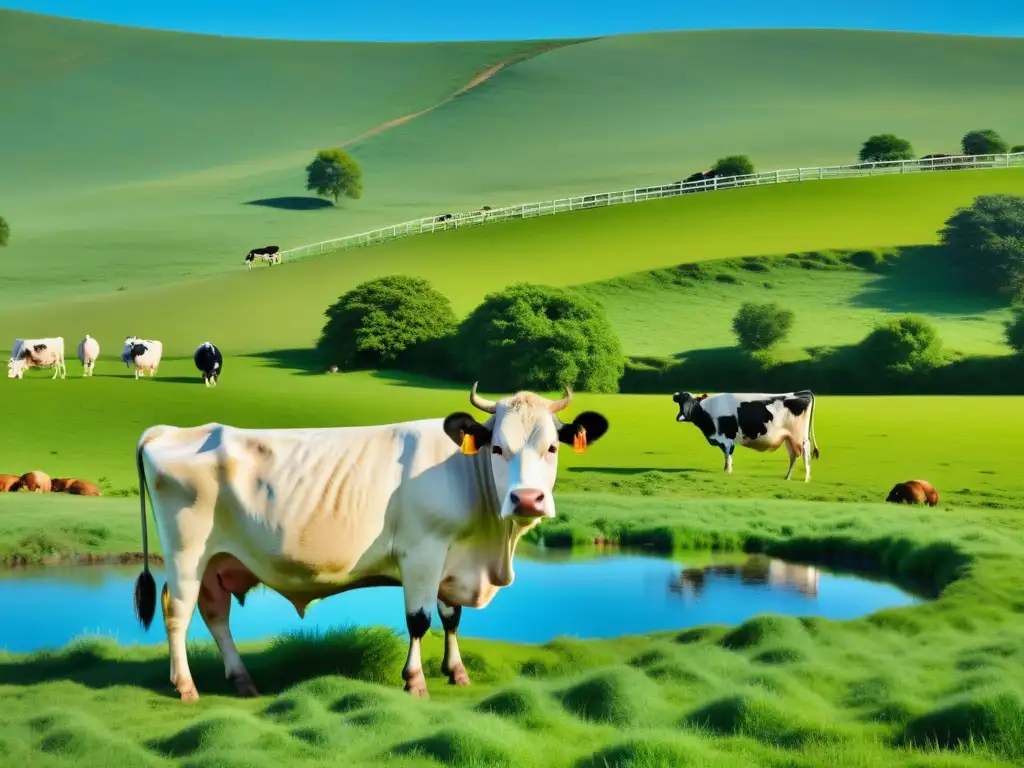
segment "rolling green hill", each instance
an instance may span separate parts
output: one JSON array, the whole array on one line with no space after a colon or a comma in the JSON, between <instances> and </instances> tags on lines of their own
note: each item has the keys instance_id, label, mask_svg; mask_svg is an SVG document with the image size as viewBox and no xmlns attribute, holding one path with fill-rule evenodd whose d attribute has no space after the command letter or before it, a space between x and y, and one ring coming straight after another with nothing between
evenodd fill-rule
<instances>
[{"instance_id":1,"label":"rolling green hill","mask_svg":"<svg viewBox=\"0 0 1024 768\"><path fill-rule=\"evenodd\" d=\"M888 129L909 137L921 153L954 150L966 129L991 125L1009 134L1024 119L1024 106L1008 96L1024 63L1024 40L857 32L737 31L656 34L556 43L359 44L258 41L148 31L0 11L0 47L4 52L4 120L0 122L0 198L15 234L0 263L0 280L10 287L8 302L28 302L178 280L236 270L246 249L272 241L286 248L433 213L675 180L729 152L748 152L762 168L849 161L867 134ZM502 61L516 61L488 80L434 110L353 144L365 171L365 197L325 210L303 192L303 166L320 146L342 143L441 102Z\"/></svg>"}]
</instances>

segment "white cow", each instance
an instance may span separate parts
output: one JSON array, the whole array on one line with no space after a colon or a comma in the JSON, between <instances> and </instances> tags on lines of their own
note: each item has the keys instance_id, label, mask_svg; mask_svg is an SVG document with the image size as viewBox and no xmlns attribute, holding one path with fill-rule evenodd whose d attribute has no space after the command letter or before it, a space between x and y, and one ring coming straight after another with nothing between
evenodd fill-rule
<instances>
[{"instance_id":1,"label":"white cow","mask_svg":"<svg viewBox=\"0 0 1024 768\"><path fill-rule=\"evenodd\" d=\"M148 370L150 378L157 372L162 356L162 342L155 340L144 340L134 336L126 338L120 359L128 366L134 363L136 380Z\"/></svg>"},{"instance_id":2,"label":"white cow","mask_svg":"<svg viewBox=\"0 0 1024 768\"><path fill-rule=\"evenodd\" d=\"M8 362L8 378L23 379L25 371L29 368L37 367L42 368L54 368L53 379L59 378L66 378L65 350L63 337L51 337L35 339L16 339L13 348L11 357Z\"/></svg>"},{"instance_id":3,"label":"white cow","mask_svg":"<svg viewBox=\"0 0 1024 768\"><path fill-rule=\"evenodd\" d=\"M87 333L85 337L79 344L77 351L78 358L83 366L83 377L91 377L93 374L95 362L100 353L100 348L98 342Z\"/></svg>"},{"instance_id":4,"label":"white cow","mask_svg":"<svg viewBox=\"0 0 1024 768\"><path fill-rule=\"evenodd\" d=\"M776 394L758 393L722 393L711 396L705 394L697 397L687 392L675 392L672 400L680 407L675 421L692 423L700 429L708 443L721 449L725 457L725 472L732 473L732 453L737 445L763 452L774 452L784 441L790 460L786 481L791 478L797 458L803 456L806 483L811 479L810 459L820 455L814 434L813 423L815 396L809 389Z\"/></svg>"},{"instance_id":5,"label":"white cow","mask_svg":"<svg viewBox=\"0 0 1024 768\"><path fill-rule=\"evenodd\" d=\"M184 701L198 699L186 654L186 633L196 605L220 650L227 674L241 696L258 695L229 631L230 597L242 601L247 591L261 582L286 597L302 618L309 603L344 591L374 586L402 586L410 641L403 677L406 692L427 697L419 644L429 628L436 605L446 637L442 668L454 685L469 685L456 637L462 606L485 608L499 588L513 583L513 558L518 539L542 519L555 517L553 493L560 442L580 451L607 432L608 421L598 413L584 412L565 425L555 416L570 403L571 393L554 402L525 391L494 403L478 396L473 385L471 404L492 416L482 424L463 411L441 418L374 426L294 429L244 429L215 423L189 428L158 425L144 431L135 450L140 484L144 565L135 587L135 612L147 630L156 611L156 586L148 565L145 497L148 489L167 569L161 604L169 646L171 680Z\"/></svg>"}]
</instances>

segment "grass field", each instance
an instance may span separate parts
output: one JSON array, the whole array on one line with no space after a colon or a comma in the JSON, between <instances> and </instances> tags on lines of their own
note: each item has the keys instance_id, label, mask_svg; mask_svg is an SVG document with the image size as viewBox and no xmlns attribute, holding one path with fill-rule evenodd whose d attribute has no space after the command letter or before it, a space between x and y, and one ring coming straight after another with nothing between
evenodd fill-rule
<instances>
[{"instance_id":1,"label":"grass field","mask_svg":"<svg viewBox=\"0 0 1024 768\"><path fill-rule=\"evenodd\" d=\"M983 124L1009 133L1024 117L1019 101L1006 98L1024 61L1021 40L856 32L736 31L644 35L579 42L530 57L428 114L355 143L353 150L365 169L365 197L325 210L303 190L303 167L319 147L350 141L373 129L441 102L493 65L538 51L530 42L430 45L301 43L239 40L129 29L0 11L0 46L5 52L5 114L0 133L3 168L0 196L15 235L0 264L0 277L19 301L92 293L236 270L247 249L272 241L288 248L438 212L674 181L706 167L721 155L746 151L762 169L854 161L859 144L872 133L888 129L909 137L921 153L955 150L962 133ZM85 258L90 270L82 275L75 266Z\"/></svg>"},{"instance_id":2,"label":"grass field","mask_svg":"<svg viewBox=\"0 0 1024 768\"><path fill-rule=\"evenodd\" d=\"M1018 515L969 509L917 511L872 505L755 501L683 501L566 494L561 508L581 526L599 526L606 532L669 529L679 544L744 546L787 557L858 563L902 581L946 588L937 601L845 622L763 615L734 628L716 626L601 642L561 639L536 647L463 639L463 653L474 684L466 690L447 687L439 673L440 641L434 632L424 648L432 702L409 699L399 688L404 642L380 630L339 631L326 637L290 636L265 644L242 644L244 658L264 696L248 701L231 697L212 643L192 646L191 664L202 697L195 707L180 704L167 680L167 658L161 646L121 648L108 641L81 640L62 652L17 656L0 654L0 732L5 760L77 766L123 765L319 765L340 759L351 765L455 765L622 766L711 765L729 761L754 766L988 766L1018 764L1024 757L1024 707L1022 670L1024 587L1014 575L1022 550ZM97 522L100 501L40 497L14 512L14 525L33 526L26 516L47 511L78 540L103 535L112 547L126 546L138 521L131 501L105 501L104 520Z\"/></svg>"}]
</instances>

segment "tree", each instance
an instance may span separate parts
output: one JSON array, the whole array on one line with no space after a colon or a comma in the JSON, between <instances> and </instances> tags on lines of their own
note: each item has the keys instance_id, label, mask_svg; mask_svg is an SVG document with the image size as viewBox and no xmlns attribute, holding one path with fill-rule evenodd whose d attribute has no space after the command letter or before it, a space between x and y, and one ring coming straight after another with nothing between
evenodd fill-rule
<instances>
[{"instance_id":1,"label":"tree","mask_svg":"<svg viewBox=\"0 0 1024 768\"><path fill-rule=\"evenodd\" d=\"M462 323L457 338L464 372L470 379L478 379L483 387L504 391L516 389L555 390L567 385L578 391L618 392L618 382L624 371L624 359L620 342L602 306L577 290L520 283L491 294Z\"/></svg>"},{"instance_id":2,"label":"tree","mask_svg":"<svg viewBox=\"0 0 1024 768\"><path fill-rule=\"evenodd\" d=\"M6 246L10 239L10 227L6 220L0 215L0 247Z\"/></svg>"},{"instance_id":3,"label":"tree","mask_svg":"<svg viewBox=\"0 0 1024 768\"><path fill-rule=\"evenodd\" d=\"M910 142L893 134L889 133L870 136L863 144L859 153L859 160L863 163L896 161L913 159L915 155Z\"/></svg>"},{"instance_id":4,"label":"tree","mask_svg":"<svg viewBox=\"0 0 1024 768\"><path fill-rule=\"evenodd\" d=\"M748 156L744 155L731 155L719 159L715 164L713 168L716 176L723 177L751 175L755 172L754 165Z\"/></svg>"},{"instance_id":5,"label":"tree","mask_svg":"<svg viewBox=\"0 0 1024 768\"><path fill-rule=\"evenodd\" d=\"M1005 323L1004 333L1007 344L1018 354L1024 354L1024 306L1020 306L1013 309L1013 318Z\"/></svg>"},{"instance_id":6,"label":"tree","mask_svg":"<svg viewBox=\"0 0 1024 768\"><path fill-rule=\"evenodd\" d=\"M732 320L732 327L741 348L748 352L760 352L769 349L784 339L791 330L795 316L791 310L784 309L774 303L759 304L751 302L744 302Z\"/></svg>"},{"instance_id":7,"label":"tree","mask_svg":"<svg viewBox=\"0 0 1024 768\"><path fill-rule=\"evenodd\" d=\"M323 197L333 196L335 204L341 194L353 199L359 199L362 194L362 172L358 163L342 148L319 150L315 159L306 167L307 181L306 189L312 191Z\"/></svg>"},{"instance_id":8,"label":"tree","mask_svg":"<svg viewBox=\"0 0 1024 768\"><path fill-rule=\"evenodd\" d=\"M983 290L1008 294L1014 298L1024 297L1024 197L1005 194L977 196L970 207L960 208L948 219L939 234L941 243L950 250L959 263L965 279Z\"/></svg>"},{"instance_id":9,"label":"tree","mask_svg":"<svg viewBox=\"0 0 1024 768\"><path fill-rule=\"evenodd\" d=\"M870 366L894 372L907 372L923 370L940 364L941 341L935 328L921 316L907 315L903 317L890 319L879 324L861 343L861 350L866 356Z\"/></svg>"},{"instance_id":10,"label":"tree","mask_svg":"<svg viewBox=\"0 0 1024 768\"><path fill-rule=\"evenodd\" d=\"M977 155L1002 154L1008 152L1008 144L994 129L982 129L968 132L962 139L961 146L964 155Z\"/></svg>"},{"instance_id":11,"label":"tree","mask_svg":"<svg viewBox=\"0 0 1024 768\"><path fill-rule=\"evenodd\" d=\"M1013 145L1008 151L1012 154L1020 153L1024 153L1024 144Z\"/></svg>"},{"instance_id":12,"label":"tree","mask_svg":"<svg viewBox=\"0 0 1024 768\"><path fill-rule=\"evenodd\" d=\"M316 344L327 361L347 370L383 367L419 367L429 355L415 353L424 346L434 344L447 338L456 331L457 321L448 299L422 278L399 275L378 278L362 283L340 297L325 313L328 319ZM438 367L443 367L443 361L437 359Z\"/></svg>"}]
</instances>

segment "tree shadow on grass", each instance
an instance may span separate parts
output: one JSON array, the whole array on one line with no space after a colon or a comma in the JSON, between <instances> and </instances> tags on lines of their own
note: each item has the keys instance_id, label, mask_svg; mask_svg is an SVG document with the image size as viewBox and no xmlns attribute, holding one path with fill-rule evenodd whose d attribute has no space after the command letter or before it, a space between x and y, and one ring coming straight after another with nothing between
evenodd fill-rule
<instances>
[{"instance_id":1,"label":"tree shadow on grass","mask_svg":"<svg viewBox=\"0 0 1024 768\"><path fill-rule=\"evenodd\" d=\"M336 675L369 682L400 685L406 644L398 634L384 627L334 629L318 637L311 633L292 633L277 637L266 647L254 652L242 652L243 660L261 694L276 694L300 682L324 675ZM26 686L65 681L96 689L125 685L143 688L170 698L178 698L178 694L168 680L169 662L165 643L159 655L142 658L116 658L127 651L108 638L85 638L75 641L64 650L0 659L0 685ZM233 683L225 679L223 661L212 641L188 644L189 665L200 695L234 695Z\"/></svg>"},{"instance_id":2,"label":"tree shadow on grass","mask_svg":"<svg viewBox=\"0 0 1024 768\"><path fill-rule=\"evenodd\" d=\"M423 389L446 390L464 390L468 393L471 387L471 383L464 384L457 382L435 378L423 375L394 370L379 370L372 373L372 377L393 386Z\"/></svg>"},{"instance_id":3,"label":"tree shadow on grass","mask_svg":"<svg viewBox=\"0 0 1024 768\"><path fill-rule=\"evenodd\" d=\"M1004 308L1007 304L1005 299L969 289L964 286L963 274L949 251L940 245L907 246L898 250L898 257L879 270L878 277L849 299L849 305L893 312L944 316L955 315L966 319L987 320L983 317L971 317Z\"/></svg>"},{"instance_id":4,"label":"tree shadow on grass","mask_svg":"<svg viewBox=\"0 0 1024 768\"><path fill-rule=\"evenodd\" d=\"M330 201L314 197L300 196L286 196L246 201L245 205L265 207L281 210L298 211L313 211L333 207Z\"/></svg>"},{"instance_id":5,"label":"tree shadow on grass","mask_svg":"<svg viewBox=\"0 0 1024 768\"><path fill-rule=\"evenodd\" d=\"M248 354L241 356L267 362L269 367L277 369L290 371L297 375L322 375L326 373L328 367L323 361L318 351L314 348L295 348L289 349L273 350Z\"/></svg>"}]
</instances>

